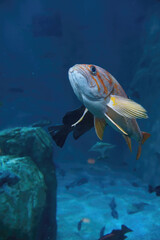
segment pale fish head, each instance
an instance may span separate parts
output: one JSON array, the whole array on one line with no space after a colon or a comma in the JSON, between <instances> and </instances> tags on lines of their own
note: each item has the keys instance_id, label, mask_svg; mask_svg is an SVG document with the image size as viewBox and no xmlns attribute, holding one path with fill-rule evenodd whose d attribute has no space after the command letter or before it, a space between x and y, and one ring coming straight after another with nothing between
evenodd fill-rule
<instances>
[{"instance_id":1,"label":"pale fish head","mask_svg":"<svg viewBox=\"0 0 160 240\"><path fill-rule=\"evenodd\" d=\"M68 73L70 82L74 92L79 99L80 101L84 103L82 99L87 98L91 100L97 100L104 99L113 87L112 78L112 76L105 70L98 66L91 64L77 64L70 68Z\"/></svg>"}]
</instances>

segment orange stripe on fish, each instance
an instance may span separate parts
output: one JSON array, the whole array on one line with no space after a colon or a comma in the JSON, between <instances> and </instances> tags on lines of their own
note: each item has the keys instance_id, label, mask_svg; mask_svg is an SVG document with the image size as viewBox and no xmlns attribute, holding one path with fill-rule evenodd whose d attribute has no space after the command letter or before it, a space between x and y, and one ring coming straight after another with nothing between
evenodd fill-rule
<instances>
[{"instance_id":1,"label":"orange stripe on fish","mask_svg":"<svg viewBox=\"0 0 160 240\"><path fill-rule=\"evenodd\" d=\"M98 88L98 91L100 91L100 87L96 79L92 74L91 76L92 78L95 82Z\"/></svg>"},{"instance_id":2,"label":"orange stripe on fish","mask_svg":"<svg viewBox=\"0 0 160 240\"><path fill-rule=\"evenodd\" d=\"M118 86L116 82L114 85L114 87L118 92Z\"/></svg>"},{"instance_id":3,"label":"orange stripe on fish","mask_svg":"<svg viewBox=\"0 0 160 240\"><path fill-rule=\"evenodd\" d=\"M108 77L107 79L105 76L104 76L111 86L112 84L112 79L109 73L109 72L106 71L106 73Z\"/></svg>"},{"instance_id":4,"label":"orange stripe on fish","mask_svg":"<svg viewBox=\"0 0 160 240\"><path fill-rule=\"evenodd\" d=\"M104 89L104 91L107 95L108 94L108 90L103 81L103 80L100 75L98 71L97 74L98 79L101 83Z\"/></svg>"}]
</instances>

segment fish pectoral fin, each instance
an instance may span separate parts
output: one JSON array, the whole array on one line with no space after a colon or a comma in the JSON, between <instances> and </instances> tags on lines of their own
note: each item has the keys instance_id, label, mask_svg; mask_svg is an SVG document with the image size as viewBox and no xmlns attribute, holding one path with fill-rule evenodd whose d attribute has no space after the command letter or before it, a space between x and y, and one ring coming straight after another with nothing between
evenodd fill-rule
<instances>
[{"instance_id":1,"label":"fish pectoral fin","mask_svg":"<svg viewBox=\"0 0 160 240\"><path fill-rule=\"evenodd\" d=\"M82 121L84 117L88 111L88 110L89 109L85 108L84 112L80 119L75 123L70 126L74 127L75 126Z\"/></svg>"},{"instance_id":2,"label":"fish pectoral fin","mask_svg":"<svg viewBox=\"0 0 160 240\"><path fill-rule=\"evenodd\" d=\"M140 118L148 118L148 116L146 110L139 104L130 99L115 95L112 95L111 94L109 103L107 105L120 115L124 117L131 118L135 118L133 119Z\"/></svg>"},{"instance_id":3,"label":"fish pectoral fin","mask_svg":"<svg viewBox=\"0 0 160 240\"><path fill-rule=\"evenodd\" d=\"M128 136L128 134L116 123L105 113L106 114L104 114L107 119L121 131L124 135Z\"/></svg>"},{"instance_id":4,"label":"fish pectoral fin","mask_svg":"<svg viewBox=\"0 0 160 240\"><path fill-rule=\"evenodd\" d=\"M123 135L124 138L131 152L132 152L131 138L129 136Z\"/></svg>"},{"instance_id":5,"label":"fish pectoral fin","mask_svg":"<svg viewBox=\"0 0 160 240\"><path fill-rule=\"evenodd\" d=\"M104 132L105 127L107 123L106 123L105 119L101 119L94 117L94 124L96 133L99 139L102 140Z\"/></svg>"}]
</instances>

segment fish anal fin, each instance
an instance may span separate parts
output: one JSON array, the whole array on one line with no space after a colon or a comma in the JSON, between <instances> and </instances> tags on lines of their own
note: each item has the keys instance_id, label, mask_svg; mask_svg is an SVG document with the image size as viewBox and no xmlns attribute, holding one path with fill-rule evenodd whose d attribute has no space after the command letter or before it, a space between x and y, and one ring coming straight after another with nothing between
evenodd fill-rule
<instances>
[{"instance_id":1,"label":"fish anal fin","mask_svg":"<svg viewBox=\"0 0 160 240\"><path fill-rule=\"evenodd\" d=\"M131 138L129 136L123 135L124 138L131 152L132 152Z\"/></svg>"},{"instance_id":2,"label":"fish anal fin","mask_svg":"<svg viewBox=\"0 0 160 240\"><path fill-rule=\"evenodd\" d=\"M106 113L104 114L107 119L115 126L116 126L116 128L120 130L120 132L124 134L124 135L128 135L117 123L112 120L114 119L111 119Z\"/></svg>"},{"instance_id":3,"label":"fish anal fin","mask_svg":"<svg viewBox=\"0 0 160 240\"><path fill-rule=\"evenodd\" d=\"M101 119L94 117L94 124L96 133L99 139L102 140L103 138L104 131L106 124L106 123L105 119Z\"/></svg>"},{"instance_id":4,"label":"fish anal fin","mask_svg":"<svg viewBox=\"0 0 160 240\"><path fill-rule=\"evenodd\" d=\"M151 135L151 134L146 132L142 132L142 139L140 144L139 145L136 159L138 160L140 158L141 152L141 148L143 147L141 147L143 143L144 145L144 143Z\"/></svg>"},{"instance_id":5,"label":"fish anal fin","mask_svg":"<svg viewBox=\"0 0 160 240\"><path fill-rule=\"evenodd\" d=\"M139 144L138 150L136 158L137 161L140 157L141 153L141 144Z\"/></svg>"},{"instance_id":6,"label":"fish anal fin","mask_svg":"<svg viewBox=\"0 0 160 240\"><path fill-rule=\"evenodd\" d=\"M151 135L151 134L146 132L142 132L142 137L143 135L142 140L142 144L144 144L144 143Z\"/></svg>"}]
</instances>

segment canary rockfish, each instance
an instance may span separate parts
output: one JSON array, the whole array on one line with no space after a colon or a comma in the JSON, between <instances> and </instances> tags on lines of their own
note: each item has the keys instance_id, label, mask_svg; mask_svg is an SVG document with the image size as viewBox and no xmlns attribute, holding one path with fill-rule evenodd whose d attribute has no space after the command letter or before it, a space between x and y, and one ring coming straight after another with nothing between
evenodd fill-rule
<instances>
[{"instance_id":1,"label":"canary rockfish","mask_svg":"<svg viewBox=\"0 0 160 240\"><path fill-rule=\"evenodd\" d=\"M125 92L121 86L115 78L108 72L102 68L98 66L94 65L82 64L77 64L69 69L68 73L70 82L72 87L75 94L82 103L86 107L82 115L79 120L71 126L75 126L81 122L85 116L88 111L93 114L94 118L94 125L97 136L102 140L105 127L107 124L111 126L123 135L128 145L130 150L132 151L131 142L131 138L134 138L139 144L137 155L137 160L140 156L141 152L141 146L150 135L150 134L145 132L141 132L141 131L136 120L138 118L148 118L146 110L139 104L135 102L128 98Z\"/></svg>"}]
</instances>

